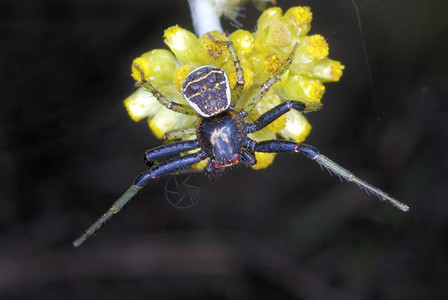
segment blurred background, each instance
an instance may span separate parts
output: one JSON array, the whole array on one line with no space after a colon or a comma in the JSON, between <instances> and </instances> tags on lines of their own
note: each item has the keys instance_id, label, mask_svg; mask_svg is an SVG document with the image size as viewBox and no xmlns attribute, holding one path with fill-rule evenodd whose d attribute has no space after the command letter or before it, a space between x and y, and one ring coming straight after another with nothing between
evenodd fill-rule
<instances>
[{"instance_id":1,"label":"blurred background","mask_svg":"<svg viewBox=\"0 0 448 300\"><path fill-rule=\"evenodd\" d=\"M134 178L144 170L143 151L161 143L150 132L145 121L136 124L128 116L122 102L135 88L129 71L133 58L151 49L163 47L163 30L175 24L193 30L187 1L81 1L20 1L4 0L0 5L0 299L7 299L270 299L446 299L448 295L448 160L446 156L448 120L448 5L446 1L358 0L374 86L372 92L357 21L351 1L277 1L285 9L299 5L311 6L314 16L311 33L323 34L330 46L330 58L342 61L346 68L340 83L326 84L323 110L307 115L313 127L307 142L357 175L411 206L410 213L404 213L323 171L313 162L299 155L288 154L278 155L273 166L261 171L238 168L210 183L205 176L195 175L203 184L200 202L190 209L177 209L166 201L164 191L167 177L150 183L137 198L82 247L74 249L70 243L102 214L133 182ZM249 2L240 21L244 29L253 30L259 13ZM236 30L230 21L223 24L229 32Z\"/></svg>"}]
</instances>

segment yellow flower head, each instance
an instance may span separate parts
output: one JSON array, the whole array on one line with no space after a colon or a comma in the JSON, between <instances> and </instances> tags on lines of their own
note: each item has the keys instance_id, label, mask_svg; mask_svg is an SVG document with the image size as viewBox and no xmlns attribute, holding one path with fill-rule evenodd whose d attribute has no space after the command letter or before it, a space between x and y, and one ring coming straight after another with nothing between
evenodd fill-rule
<instances>
[{"instance_id":1,"label":"yellow flower head","mask_svg":"<svg viewBox=\"0 0 448 300\"><path fill-rule=\"evenodd\" d=\"M253 32L239 29L227 36L223 33L215 31L197 37L191 32L176 25L165 30L164 41L171 51L158 49L147 52L134 60L132 67L132 77L139 82L142 76L167 98L177 103L186 104L180 93L181 86L187 76L194 68L204 65L210 65L222 68L227 75L232 91L237 81L234 60L226 44L231 41L244 73L245 82L241 94L232 96L237 108L243 106L259 90L261 85L274 74L290 55L293 48L298 45L294 58L288 69L283 74L280 81L273 85L249 114L248 121L253 121L275 106L287 100L297 100L317 109L321 107L321 99L325 90L323 82L334 82L340 79L344 66L339 62L328 58L329 50L328 44L320 34L307 35L311 28L312 14L309 7L298 6L289 9L284 15L279 7L270 8L264 11L257 22L257 31ZM195 127L199 119L195 116L185 115L166 109L149 91L141 87L125 100L125 105L132 119L138 121L146 117L152 132L161 139L165 133ZM253 140L258 141L281 138L302 143L310 132L311 126L302 113L292 110L275 121L262 130L249 135ZM257 164L251 167L261 169L270 165L276 155L269 153L256 153ZM194 167L204 168L206 164L202 163ZM191 139L190 135L182 138Z\"/></svg>"}]
</instances>

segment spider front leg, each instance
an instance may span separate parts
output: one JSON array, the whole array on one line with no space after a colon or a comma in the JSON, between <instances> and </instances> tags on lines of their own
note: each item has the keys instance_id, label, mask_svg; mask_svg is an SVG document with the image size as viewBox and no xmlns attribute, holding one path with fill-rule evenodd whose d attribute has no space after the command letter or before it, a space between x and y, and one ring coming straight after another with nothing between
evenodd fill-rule
<instances>
[{"instance_id":1,"label":"spider front leg","mask_svg":"<svg viewBox=\"0 0 448 300\"><path fill-rule=\"evenodd\" d=\"M173 158L154 167L143 173L136 178L133 185L115 202L109 210L86 230L86 232L73 242L73 246L76 247L80 246L85 240L91 236L107 222L112 216L118 212L152 179L156 179L161 176L185 169L201 161L206 158L206 154L201 151L200 152L188 155Z\"/></svg>"},{"instance_id":2,"label":"spider front leg","mask_svg":"<svg viewBox=\"0 0 448 300\"><path fill-rule=\"evenodd\" d=\"M148 81L145 79L145 75L143 71L138 64L133 64L134 68L140 72L140 76L141 76L140 82L147 90L151 92L156 99L164 106L169 109L174 111L180 113L187 115L197 115L197 112L193 110L190 106L171 101L168 99L160 92Z\"/></svg>"},{"instance_id":3,"label":"spider front leg","mask_svg":"<svg viewBox=\"0 0 448 300\"><path fill-rule=\"evenodd\" d=\"M264 95L270 88L274 84L279 81L281 76L287 71L293 60L299 43L295 43L291 52L287 59L283 62L281 66L276 70L272 76L265 81L257 92L244 106L242 110L248 114L258 103Z\"/></svg>"},{"instance_id":4,"label":"spider front leg","mask_svg":"<svg viewBox=\"0 0 448 300\"><path fill-rule=\"evenodd\" d=\"M232 42L230 41L223 41L217 40L209 33L207 33L207 37L212 41L217 44L225 44L227 47L234 63L235 71L237 79L235 84L234 89L237 95L240 95L245 84L244 71L238 58L236 51Z\"/></svg>"},{"instance_id":5,"label":"spider front leg","mask_svg":"<svg viewBox=\"0 0 448 300\"><path fill-rule=\"evenodd\" d=\"M367 192L377 196L380 200L388 202L395 206L402 211L408 211L409 207L406 205L393 198L386 193L364 181L357 177L352 173L320 153L318 150L308 145L286 141L274 140L270 141L266 141L257 143L252 141L251 145L252 151L259 152L273 152L271 153L290 152L300 153L313 160L323 167L348 181L354 183L359 187Z\"/></svg>"},{"instance_id":6,"label":"spider front leg","mask_svg":"<svg viewBox=\"0 0 448 300\"><path fill-rule=\"evenodd\" d=\"M199 147L199 143L196 139L192 141L187 141L179 142L161 146L145 151L145 162L149 167L153 166L155 161L161 158L193 150Z\"/></svg>"},{"instance_id":7,"label":"spider front leg","mask_svg":"<svg viewBox=\"0 0 448 300\"><path fill-rule=\"evenodd\" d=\"M294 109L300 112L316 110L320 108L322 104L317 103L311 107L307 106L303 103L298 101L287 100L271 109L259 117L256 121L252 123L247 125L248 133L256 132L262 129L292 109Z\"/></svg>"}]
</instances>

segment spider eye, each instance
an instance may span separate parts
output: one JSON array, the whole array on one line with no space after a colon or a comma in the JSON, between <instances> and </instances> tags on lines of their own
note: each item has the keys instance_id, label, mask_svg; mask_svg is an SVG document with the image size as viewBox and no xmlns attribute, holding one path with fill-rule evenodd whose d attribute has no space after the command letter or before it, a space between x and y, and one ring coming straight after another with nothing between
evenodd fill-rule
<instances>
[{"instance_id":1,"label":"spider eye","mask_svg":"<svg viewBox=\"0 0 448 300\"><path fill-rule=\"evenodd\" d=\"M181 87L181 92L184 98L191 107L202 117L210 117L228 109L231 102L230 86L228 78L225 72L220 68L207 65L196 68L187 75Z\"/></svg>"}]
</instances>

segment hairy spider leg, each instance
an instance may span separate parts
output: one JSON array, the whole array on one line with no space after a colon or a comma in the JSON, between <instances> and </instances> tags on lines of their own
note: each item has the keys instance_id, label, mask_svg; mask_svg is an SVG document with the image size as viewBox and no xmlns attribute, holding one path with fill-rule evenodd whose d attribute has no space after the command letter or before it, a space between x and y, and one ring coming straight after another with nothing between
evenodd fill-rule
<instances>
[{"instance_id":1,"label":"hairy spider leg","mask_svg":"<svg viewBox=\"0 0 448 300\"><path fill-rule=\"evenodd\" d=\"M388 195L388 194L364 181L357 177L352 173L320 153L318 150L311 146L299 143L289 142L290 141L271 140L273 141L253 142L252 143L253 150L257 152L273 152L271 153L290 152L300 153L313 160L326 169L350 182L355 183L359 188L363 189L368 193L375 195L382 201L386 201L403 211L408 211L409 207Z\"/></svg>"},{"instance_id":2,"label":"hairy spider leg","mask_svg":"<svg viewBox=\"0 0 448 300\"><path fill-rule=\"evenodd\" d=\"M281 76L286 72L293 60L299 43L295 43L291 52L287 59L283 62L281 66L276 70L272 76L265 81L257 92L244 106L242 110L247 113L248 113L255 107L272 85L279 81Z\"/></svg>"},{"instance_id":3,"label":"hairy spider leg","mask_svg":"<svg viewBox=\"0 0 448 300\"><path fill-rule=\"evenodd\" d=\"M367 192L376 196L383 201L387 201L398 208L403 211L408 211L409 207L406 205L391 197L386 193L362 180L327 157L321 154L318 150L311 146L303 144L286 141L275 140L258 142L248 139L246 146L251 152L269 152L273 153L288 152L299 152L311 159L315 161L321 166L350 182L354 183L359 187ZM262 115L252 123L247 125L248 133L258 131L265 127L285 113L292 109L294 109L300 112L309 109L302 102L287 100L268 111Z\"/></svg>"},{"instance_id":4,"label":"hairy spider leg","mask_svg":"<svg viewBox=\"0 0 448 300\"><path fill-rule=\"evenodd\" d=\"M120 211L150 180L190 167L190 166L199 162L206 158L206 154L201 151L200 152L188 155L173 158L162 163L152 168L138 176L135 180L133 185L113 204L109 210L86 230L85 233L73 242L73 247L78 247L104 225L112 216Z\"/></svg>"},{"instance_id":5,"label":"hairy spider leg","mask_svg":"<svg viewBox=\"0 0 448 300\"><path fill-rule=\"evenodd\" d=\"M159 146L145 151L145 163L151 167L155 161L161 158L174 155L178 155L178 154L199 148L199 143L196 139L192 141L186 141L178 142L166 145Z\"/></svg>"},{"instance_id":6,"label":"hairy spider leg","mask_svg":"<svg viewBox=\"0 0 448 300\"><path fill-rule=\"evenodd\" d=\"M140 76L141 76L140 82L147 90L151 92L156 99L164 106L169 109L182 114L189 115L197 115L197 112L192 109L189 105L177 103L178 102L171 101L168 99L160 92L148 81L145 79L145 75L143 71L138 64L134 64L134 68L138 70L140 72Z\"/></svg>"},{"instance_id":7,"label":"hairy spider leg","mask_svg":"<svg viewBox=\"0 0 448 300\"><path fill-rule=\"evenodd\" d=\"M256 160L253 154L248 152L246 149L242 149L241 154L243 161L249 166L256 164L257 161Z\"/></svg>"},{"instance_id":8,"label":"hairy spider leg","mask_svg":"<svg viewBox=\"0 0 448 300\"><path fill-rule=\"evenodd\" d=\"M239 59L236 53L236 51L234 47L233 42L229 41L223 41L217 40L209 33L206 34L209 39L217 44L226 44L227 48L228 49L233 61L237 78L236 83L234 87L234 91L236 92L236 99L238 99L241 93L245 83L244 71L242 67Z\"/></svg>"},{"instance_id":9,"label":"hairy spider leg","mask_svg":"<svg viewBox=\"0 0 448 300\"><path fill-rule=\"evenodd\" d=\"M288 100L278 105L266 112L251 124L247 124L248 133L256 132L262 129L277 119L282 115L286 113L292 109L294 109L300 112L305 111L306 107L304 103L297 101Z\"/></svg>"},{"instance_id":10,"label":"hairy spider leg","mask_svg":"<svg viewBox=\"0 0 448 300\"><path fill-rule=\"evenodd\" d=\"M165 143L170 142L174 140L183 138L184 137L188 138L194 135L196 135L196 128L189 128L185 129L166 132L162 138L163 142Z\"/></svg>"}]
</instances>

